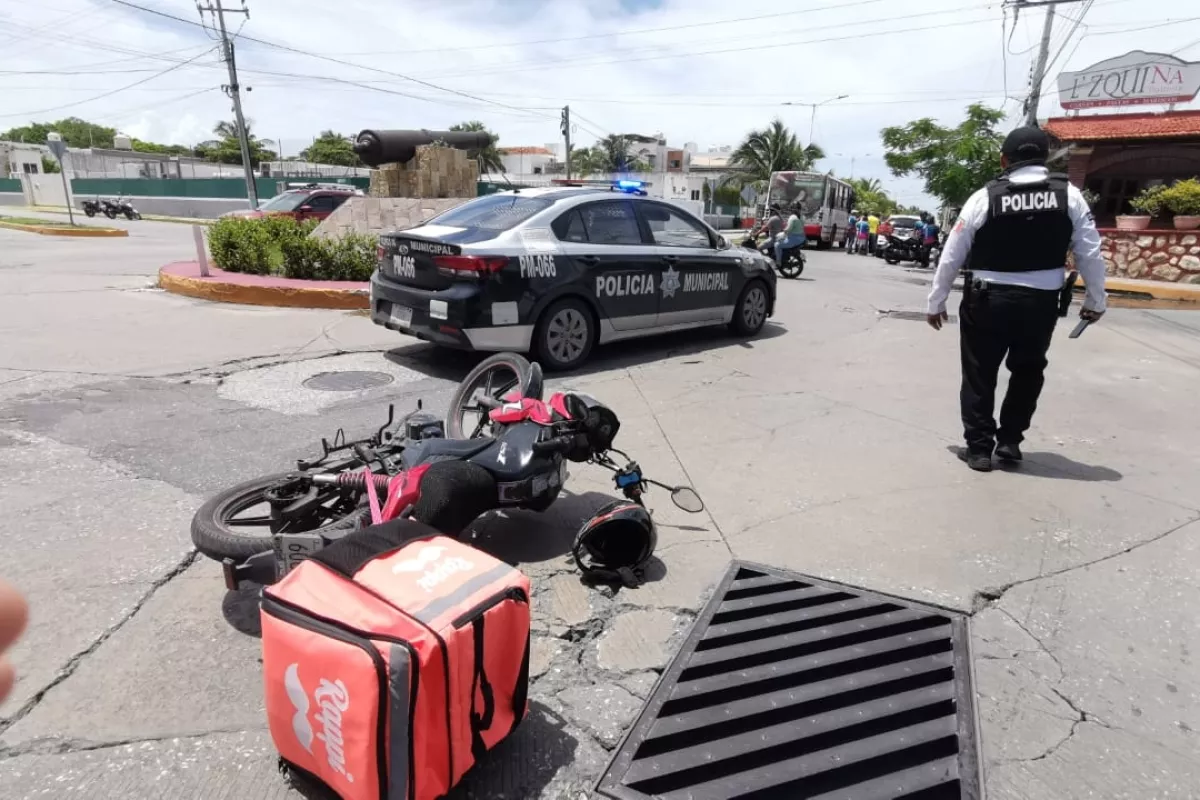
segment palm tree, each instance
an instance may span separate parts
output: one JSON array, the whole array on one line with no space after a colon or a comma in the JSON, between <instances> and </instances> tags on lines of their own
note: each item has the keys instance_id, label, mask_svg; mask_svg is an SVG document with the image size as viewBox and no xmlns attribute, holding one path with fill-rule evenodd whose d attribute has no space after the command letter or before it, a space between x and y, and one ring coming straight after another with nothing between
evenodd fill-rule
<instances>
[{"instance_id":1,"label":"palm tree","mask_svg":"<svg viewBox=\"0 0 1200 800\"><path fill-rule=\"evenodd\" d=\"M731 155L730 166L739 170L738 174L730 176L730 180L740 184L766 184L773 172L784 171L802 171L811 170L816 161L825 157L823 150L812 142L803 147L797 137L777 117L766 129L751 131Z\"/></svg>"},{"instance_id":2,"label":"palm tree","mask_svg":"<svg viewBox=\"0 0 1200 800\"><path fill-rule=\"evenodd\" d=\"M600 161L600 172L619 173L642 172L649 170L649 165L628 153L633 139L627 135L617 134L611 134L599 140L593 150L599 153Z\"/></svg>"},{"instance_id":3,"label":"palm tree","mask_svg":"<svg viewBox=\"0 0 1200 800\"><path fill-rule=\"evenodd\" d=\"M450 126L449 131L476 132L487 132L491 140L487 146L479 150L467 150L468 157L478 161L480 174L503 172L503 163L501 155L497 148L498 136L490 131L482 121L473 120Z\"/></svg>"},{"instance_id":4,"label":"palm tree","mask_svg":"<svg viewBox=\"0 0 1200 800\"><path fill-rule=\"evenodd\" d=\"M881 182L877 179L871 178L853 178L848 181L858 194L864 194L881 193L883 190Z\"/></svg>"},{"instance_id":5,"label":"palm tree","mask_svg":"<svg viewBox=\"0 0 1200 800\"><path fill-rule=\"evenodd\" d=\"M605 154L597 148L584 147L582 148L572 148L571 155L571 170L573 177L584 178L590 175L606 171L607 160Z\"/></svg>"}]
</instances>

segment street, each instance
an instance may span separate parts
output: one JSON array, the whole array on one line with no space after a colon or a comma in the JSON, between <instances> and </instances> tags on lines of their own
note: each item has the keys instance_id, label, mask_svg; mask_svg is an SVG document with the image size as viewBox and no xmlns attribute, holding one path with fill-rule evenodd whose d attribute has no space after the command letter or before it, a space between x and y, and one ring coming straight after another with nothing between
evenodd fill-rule
<instances>
[{"instance_id":1,"label":"street","mask_svg":"<svg viewBox=\"0 0 1200 800\"><path fill-rule=\"evenodd\" d=\"M780 280L776 313L758 338L742 341L718 329L599 347L582 371L548 381L594 394L621 416L620 445L659 481L693 484L708 505L705 515L686 515L652 492L662 566L643 587L612 593L583 587L568 552L575 529L614 492L605 472L572 464L568 493L549 512L489 516L476 523L472 543L519 563L534 584L531 718L467 777L455 798L584 798L682 635L732 557L752 560L970 612L987 797L1018 800L1193 798L1200 783L1200 458L1195 406L1200 378L1200 312L1116 307L1076 341L1065 338L1074 318L1060 324L1022 468L973 474L959 460L957 293L950 302L952 324L936 333L923 322L930 272L833 251L814 252L800 280ZM362 313L220 305L171 295L153 288L159 266L194 255L190 226L146 221L129 223L129 238L67 240L0 229L0 415L2 576L27 593L33 619L13 654L19 683L0 711L0 793L6 798L299 798L279 774L263 711L255 591L225 592L218 566L192 552L188 522L205 497L238 481L287 469L337 431L368 431L420 401L437 414L478 356L436 349L376 327ZM322 392L301 385L315 374L345 370L382 371L391 382L364 392Z\"/></svg>"}]
</instances>

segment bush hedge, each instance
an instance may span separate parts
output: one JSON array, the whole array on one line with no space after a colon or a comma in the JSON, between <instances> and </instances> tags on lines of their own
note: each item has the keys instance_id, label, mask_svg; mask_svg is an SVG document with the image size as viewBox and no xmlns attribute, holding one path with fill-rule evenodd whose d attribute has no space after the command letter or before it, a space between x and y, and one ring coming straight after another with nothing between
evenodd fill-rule
<instances>
[{"instance_id":1,"label":"bush hedge","mask_svg":"<svg viewBox=\"0 0 1200 800\"><path fill-rule=\"evenodd\" d=\"M273 274L289 278L317 280L368 281L375 268L377 238L371 235L351 233L337 239L310 236L317 221L300 222L283 215L258 218L223 217L210 226L208 234L209 251L216 266L227 271L263 275Z\"/></svg>"}]
</instances>

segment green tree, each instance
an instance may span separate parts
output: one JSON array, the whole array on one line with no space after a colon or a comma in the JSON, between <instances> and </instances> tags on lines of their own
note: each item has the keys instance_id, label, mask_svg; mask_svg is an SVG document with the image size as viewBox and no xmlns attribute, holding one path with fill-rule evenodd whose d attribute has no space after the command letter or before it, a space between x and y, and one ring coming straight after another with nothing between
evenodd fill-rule
<instances>
[{"instance_id":1,"label":"green tree","mask_svg":"<svg viewBox=\"0 0 1200 800\"><path fill-rule=\"evenodd\" d=\"M878 179L870 178L856 178L848 180L855 192L854 205L858 210L879 215L885 215L897 212L897 204L883 188L881 183Z\"/></svg>"},{"instance_id":2,"label":"green tree","mask_svg":"<svg viewBox=\"0 0 1200 800\"><path fill-rule=\"evenodd\" d=\"M930 118L919 119L902 126L884 128L881 132L882 142L886 149L885 160L894 175L901 176L916 174L924 179L926 192L950 206L961 207L971 194L1000 172L1000 150L1004 136L995 129L1004 116L1002 111L978 103L968 106L966 119L954 128L943 127Z\"/></svg>"},{"instance_id":3,"label":"green tree","mask_svg":"<svg viewBox=\"0 0 1200 800\"><path fill-rule=\"evenodd\" d=\"M41 164L42 172L48 174L59 173L61 170L58 161L54 158L42 155L41 160Z\"/></svg>"},{"instance_id":4,"label":"green tree","mask_svg":"<svg viewBox=\"0 0 1200 800\"><path fill-rule=\"evenodd\" d=\"M32 123L28 125L11 129L0 134L0 140L14 141L40 144L45 143L48 132L57 131L69 147L82 148L92 147L109 148L113 146L116 129L93 124L76 117L70 117L51 123Z\"/></svg>"},{"instance_id":5,"label":"green tree","mask_svg":"<svg viewBox=\"0 0 1200 800\"><path fill-rule=\"evenodd\" d=\"M591 147L577 148L573 147L571 153L571 167L572 177L583 178L605 171L607 162L605 154L597 148Z\"/></svg>"},{"instance_id":6,"label":"green tree","mask_svg":"<svg viewBox=\"0 0 1200 800\"><path fill-rule=\"evenodd\" d=\"M788 129L780 119L775 118L766 129L752 130L732 154L729 161L730 166L740 171L730 178L734 183L765 185L774 171L806 171L812 169L816 161L824 157L824 151L814 143L803 146L797 136Z\"/></svg>"},{"instance_id":7,"label":"green tree","mask_svg":"<svg viewBox=\"0 0 1200 800\"><path fill-rule=\"evenodd\" d=\"M352 167L359 167L364 166L357 154L353 149L353 141L350 137L337 133L332 130L326 130L321 132L311 145L300 152L301 159L313 163Z\"/></svg>"},{"instance_id":8,"label":"green tree","mask_svg":"<svg viewBox=\"0 0 1200 800\"><path fill-rule=\"evenodd\" d=\"M479 164L480 173L495 173L503 171L503 163L501 154L497 147L498 135L490 131L484 123L474 120L452 125L448 130L456 132L486 132L490 138L490 143L480 150L467 150L468 157L477 160Z\"/></svg>"},{"instance_id":9,"label":"green tree","mask_svg":"<svg viewBox=\"0 0 1200 800\"><path fill-rule=\"evenodd\" d=\"M611 134L599 140L592 149L597 159L597 172L608 173L623 173L644 172L649 170L649 165L645 162L630 154L629 150L634 141L632 137L621 134Z\"/></svg>"},{"instance_id":10,"label":"green tree","mask_svg":"<svg viewBox=\"0 0 1200 800\"><path fill-rule=\"evenodd\" d=\"M200 143L195 149L196 155L214 162L228 164L242 164L242 159L236 123L228 121L219 121L212 130L220 138ZM246 120L246 126L251 165L256 167L263 161L271 161L276 159L277 154L266 146L273 144L270 140L260 139L252 133L252 120Z\"/></svg>"}]
</instances>

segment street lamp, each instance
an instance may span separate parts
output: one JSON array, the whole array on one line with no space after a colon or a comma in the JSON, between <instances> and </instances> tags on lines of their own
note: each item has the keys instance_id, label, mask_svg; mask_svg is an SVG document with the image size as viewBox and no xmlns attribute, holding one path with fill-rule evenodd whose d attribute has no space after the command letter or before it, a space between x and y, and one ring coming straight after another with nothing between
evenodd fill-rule
<instances>
[{"instance_id":1,"label":"street lamp","mask_svg":"<svg viewBox=\"0 0 1200 800\"><path fill-rule=\"evenodd\" d=\"M830 98L818 103L810 103L788 102L782 104L786 106L795 106L810 107L812 111L810 119L810 128L808 140L808 144L812 144L813 133L817 108L829 103L848 98L850 95L842 95Z\"/></svg>"},{"instance_id":2,"label":"street lamp","mask_svg":"<svg viewBox=\"0 0 1200 800\"><path fill-rule=\"evenodd\" d=\"M870 158L874 155L870 153L864 154L852 154L834 153L833 156L841 158L846 157L850 157L850 178L853 179L854 175L854 165L857 158L860 157Z\"/></svg>"}]
</instances>

